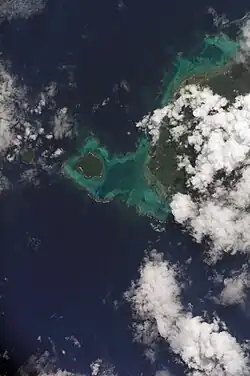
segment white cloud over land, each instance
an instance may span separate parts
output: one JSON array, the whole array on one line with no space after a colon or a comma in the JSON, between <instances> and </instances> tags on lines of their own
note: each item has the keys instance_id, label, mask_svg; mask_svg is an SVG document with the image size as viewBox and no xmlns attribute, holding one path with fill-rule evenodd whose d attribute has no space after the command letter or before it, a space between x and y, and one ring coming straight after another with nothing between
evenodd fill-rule
<instances>
[{"instance_id":1,"label":"white cloud over land","mask_svg":"<svg viewBox=\"0 0 250 376\"><path fill-rule=\"evenodd\" d=\"M180 144L183 152L178 155L179 167L185 169L187 175L186 188L186 194L176 193L171 203L172 212L177 222L187 225L196 241L201 242L206 236L211 240L210 250L210 259L215 261L222 256L224 252L234 253L238 251L250 252L250 215L249 211L250 203L249 183L250 179L250 94L236 97L235 101L232 105L224 98L214 93L208 88L203 88L193 85L181 89L179 98L167 107L167 117L170 124L173 141Z\"/></svg>"},{"instance_id":2,"label":"white cloud over land","mask_svg":"<svg viewBox=\"0 0 250 376\"><path fill-rule=\"evenodd\" d=\"M250 193L249 189L250 179L250 94L238 95L232 104L225 98L213 92L210 88L192 84L181 88L176 99L164 108L153 113L152 117L146 117L137 125L147 129L153 138L153 144L157 143L160 135L161 127L168 127L170 131L170 137L165 145L167 149L169 143L175 148L178 170L185 170L185 192L175 194L170 205L176 221L188 228L194 239L198 242L208 239L208 260L213 263L222 257L224 253L250 252Z\"/></svg>"}]
</instances>

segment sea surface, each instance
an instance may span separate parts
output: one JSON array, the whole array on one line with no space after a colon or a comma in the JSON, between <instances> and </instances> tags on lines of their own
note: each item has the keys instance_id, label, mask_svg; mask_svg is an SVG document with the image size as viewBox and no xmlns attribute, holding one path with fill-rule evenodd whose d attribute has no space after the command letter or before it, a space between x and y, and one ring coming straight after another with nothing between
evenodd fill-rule
<instances>
[{"instance_id":1,"label":"sea surface","mask_svg":"<svg viewBox=\"0 0 250 376\"><path fill-rule=\"evenodd\" d=\"M56 357L56 366L69 371L89 373L89 364L99 358L114 365L119 375L151 375L166 365L177 376L184 376L183 366L176 364L164 345L159 351L159 358L153 365L144 357L144 348L132 342L132 321L130 308L123 301L123 294L138 275L138 269L146 251L155 248L173 262L178 263L193 283L186 290L185 300L194 304L194 312L198 314L205 309L212 312L216 307L210 299L204 300L212 285L213 271L202 262L203 245L197 245L174 224L171 216L164 226L166 231L159 233L153 230L151 218L139 216L134 209L116 201L105 204L96 203L67 179L59 176L43 178L39 186L16 187L0 195L0 263L1 313L0 334L2 350L7 349L10 357L9 361L3 361L0 373L11 375L33 354L41 354L46 350ZM3 58L11 63L11 71L30 87L30 95L34 97L47 85L55 81L58 87L57 106L67 106L86 132L90 129L111 152L122 153L134 150L139 136L135 123L158 104L163 74L178 51L185 51L207 32L212 32L214 28L211 16L206 12L209 6L233 19L243 17L249 4L236 4L232 1L188 1L171 2L160 0L149 1L49 0L43 13L30 19L5 22L0 25L0 44ZM250 329L246 327L246 318L239 308L220 309L219 314L239 336L250 336ZM232 259L226 259L217 266L218 272L232 269ZM82 347L75 346L66 337L76 337ZM92 111L108 97L107 105ZM234 269L243 262L240 258L234 262ZM193 263L185 263L192 256ZM189 286L189 278L184 281Z\"/></svg>"}]
</instances>

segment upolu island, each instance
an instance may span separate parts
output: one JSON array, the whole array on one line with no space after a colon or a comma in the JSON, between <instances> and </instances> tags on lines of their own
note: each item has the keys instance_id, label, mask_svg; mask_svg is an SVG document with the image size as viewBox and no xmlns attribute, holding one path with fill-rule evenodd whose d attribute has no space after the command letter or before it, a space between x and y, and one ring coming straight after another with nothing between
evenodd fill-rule
<instances>
[{"instance_id":1,"label":"upolu island","mask_svg":"<svg viewBox=\"0 0 250 376\"><path fill-rule=\"evenodd\" d=\"M73 156L67 160L63 167L65 175L71 179L80 187L84 188L92 199L102 203L111 201L117 198L128 206L135 208L138 214L145 215L160 221L165 221L171 213L169 203L173 193L184 191L185 173L177 168L176 150L174 146L168 143L169 135L168 123L163 120L157 145L152 145L147 135L143 135L140 139L135 152L130 152L124 155L111 155L105 146L101 145L96 137L87 138L84 142L82 148ZM178 57L173 63L172 68L164 78L161 105L165 106L177 96L180 88L189 83L193 83L210 85L215 77L217 82L219 77L231 77L231 73L235 66L235 58L239 44L222 34L214 37L205 37L202 44L194 49L188 56Z\"/></svg>"}]
</instances>

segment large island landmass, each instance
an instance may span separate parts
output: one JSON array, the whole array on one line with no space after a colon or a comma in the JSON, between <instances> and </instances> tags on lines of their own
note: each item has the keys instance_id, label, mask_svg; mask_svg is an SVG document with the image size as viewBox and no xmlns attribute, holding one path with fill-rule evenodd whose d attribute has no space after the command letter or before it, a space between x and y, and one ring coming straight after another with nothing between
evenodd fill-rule
<instances>
[{"instance_id":1,"label":"large island landmass","mask_svg":"<svg viewBox=\"0 0 250 376\"><path fill-rule=\"evenodd\" d=\"M162 107L164 107L177 97L181 87L192 83L211 87L218 93L227 96L225 91L237 94L236 90L232 90L232 86L236 85L235 88L243 89L242 85L248 86L241 78L237 84L235 80L232 80L233 76L237 76L237 72L243 75L244 68L235 62L235 57L239 48L239 44L224 34L211 37L205 37L201 46L197 46L188 56L177 57L173 65L173 69L165 76L162 97ZM176 147L167 141L170 141L169 125L167 120L163 119L159 138L157 143L151 150L151 156L148 167L157 180L165 187L167 199L170 200L173 194L184 190L185 172L177 168Z\"/></svg>"}]
</instances>

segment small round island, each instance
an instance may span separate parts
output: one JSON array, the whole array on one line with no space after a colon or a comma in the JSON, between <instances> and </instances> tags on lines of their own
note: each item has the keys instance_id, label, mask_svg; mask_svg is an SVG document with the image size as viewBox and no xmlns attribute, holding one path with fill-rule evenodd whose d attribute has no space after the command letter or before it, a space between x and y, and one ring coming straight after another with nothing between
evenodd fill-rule
<instances>
[{"instance_id":1,"label":"small round island","mask_svg":"<svg viewBox=\"0 0 250 376\"><path fill-rule=\"evenodd\" d=\"M81 156L77 162L74 167L75 170L82 174L85 178L89 179L98 178L103 178L104 170L104 166L102 161L96 154L92 152L89 152Z\"/></svg>"},{"instance_id":2,"label":"small round island","mask_svg":"<svg viewBox=\"0 0 250 376\"><path fill-rule=\"evenodd\" d=\"M21 155L22 161L25 164L30 165L28 164L33 164L35 160L35 150L33 149L29 148L25 150L24 150Z\"/></svg>"}]
</instances>

